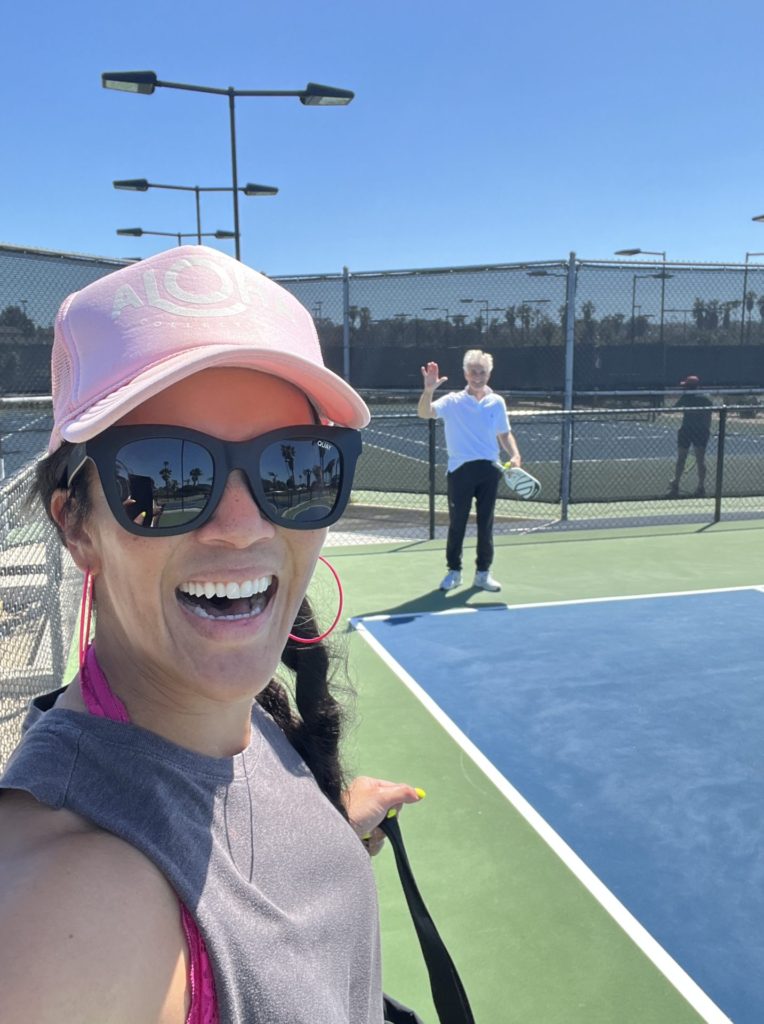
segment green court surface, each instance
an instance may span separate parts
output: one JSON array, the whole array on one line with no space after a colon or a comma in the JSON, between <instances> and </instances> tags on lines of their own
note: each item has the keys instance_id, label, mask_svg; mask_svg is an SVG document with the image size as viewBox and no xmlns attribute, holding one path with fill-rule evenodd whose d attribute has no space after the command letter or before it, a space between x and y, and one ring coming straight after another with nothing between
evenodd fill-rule
<instances>
[{"instance_id":1,"label":"green court surface","mask_svg":"<svg viewBox=\"0 0 764 1024\"><path fill-rule=\"evenodd\" d=\"M409 855L423 895L462 975L478 1024L671 1024L728 1019L711 1009L695 1010L477 766L354 630L346 636L352 678L358 690L357 716L348 751L355 772L408 782L427 790L427 799L403 812L402 824ZM721 523L715 526L680 526L523 535L498 538L493 573L504 584L501 594L484 593L465 586L446 595L436 590L445 569L442 541L326 550L345 583L347 616L412 613L478 605L516 604L689 591L763 584L759 551L764 540L764 524ZM375 860L381 903L385 989L416 1008L427 1024L435 1021L426 973L390 854L386 848ZM475 651L474 672L495 677L497 686L511 684L513 646L532 647L534 636L512 635L500 639L505 658L496 664ZM474 541L465 547L465 581L470 583ZM713 643L713 626L706 635L696 643Z\"/></svg>"}]
</instances>

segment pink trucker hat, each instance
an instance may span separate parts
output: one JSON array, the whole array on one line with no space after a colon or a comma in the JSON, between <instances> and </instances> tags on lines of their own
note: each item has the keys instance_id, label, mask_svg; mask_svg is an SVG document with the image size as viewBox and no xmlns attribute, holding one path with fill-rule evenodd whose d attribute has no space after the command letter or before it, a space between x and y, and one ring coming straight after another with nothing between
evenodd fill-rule
<instances>
[{"instance_id":1,"label":"pink trucker hat","mask_svg":"<svg viewBox=\"0 0 764 1024\"><path fill-rule=\"evenodd\" d=\"M202 246L182 246L156 255L109 274L66 298L56 318L52 356L52 383L54 426L48 449L51 453L65 440L76 443L92 438L144 401L174 383L204 368L225 366L256 369L286 380L306 393L322 420L358 429L371 419L367 405L349 384L324 366L316 330L310 314L290 292L261 274L217 250Z\"/></svg>"}]
</instances>

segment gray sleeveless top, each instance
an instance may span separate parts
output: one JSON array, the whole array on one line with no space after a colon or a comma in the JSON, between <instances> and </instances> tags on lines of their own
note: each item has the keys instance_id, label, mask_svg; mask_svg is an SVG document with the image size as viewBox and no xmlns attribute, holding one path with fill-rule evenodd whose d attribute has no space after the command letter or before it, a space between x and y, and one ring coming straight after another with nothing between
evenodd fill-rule
<instances>
[{"instance_id":1,"label":"gray sleeveless top","mask_svg":"<svg viewBox=\"0 0 764 1024\"><path fill-rule=\"evenodd\" d=\"M197 922L212 962L221 1024L383 1024L377 900L368 854L350 827L320 791L310 771L275 723L258 705L254 705L251 743L234 758L213 758L194 753L136 726L52 706L54 694L35 700L25 723L25 734L0 781L0 788L24 790L51 808L66 808L130 843L156 864Z\"/></svg>"}]
</instances>

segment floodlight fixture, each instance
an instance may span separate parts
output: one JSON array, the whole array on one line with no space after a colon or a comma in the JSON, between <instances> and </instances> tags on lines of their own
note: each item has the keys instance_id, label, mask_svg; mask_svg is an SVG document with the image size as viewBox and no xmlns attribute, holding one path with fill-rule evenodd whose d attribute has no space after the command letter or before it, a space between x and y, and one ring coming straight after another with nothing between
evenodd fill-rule
<instances>
[{"instance_id":1,"label":"floodlight fixture","mask_svg":"<svg viewBox=\"0 0 764 1024\"><path fill-rule=\"evenodd\" d=\"M129 179L125 180L113 181L113 187L118 190L124 190L145 192L151 187L149 182L145 179Z\"/></svg>"},{"instance_id":2,"label":"floodlight fixture","mask_svg":"<svg viewBox=\"0 0 764 1024\"><path fill-rule=\"evenodd\" d=\"M153 93L157 84L157 77L154 71L134 71L132 72L106 72L101 75L103 87L120 91L149 95Z\"/></svg>"},{"instance_id":3,"label":"floodlight fixture","mask_svg":"<svg viewBox=\"0 0 764 1024\"><path fill-rule=\"evenodd\" d=\"M101 77L103 87L128 92L150 94L160 87L210 94L222 95L228 97L231 150L232 186L236 258L241 259L238 195L239 190L238 177L235 120L235 98L240 97L297 97L305 106L344 106L350 103L354 97L353 91L312 83L300 90L242 90L231 87L225 88L203 86L192 84L161 81L153 71L104 72ZM251 193L247 194L276 194L273 192Z\"/></svg>"},{"instance_id":4,"label":"floodlight fixture","mask_svg":"<svg viewBox=\"0 0 764 1024\"><path fill-rule=\"evenodd\" d=\"M279 190L277 187L255 184L251 183L247 183L241 190L245 196L273 196L278 194Z\"/></svg>"},{"instance_id":5,"label":"floodlight fixture","mask_svg":"<svg viewBox=\"0 0 764 1024\"><path fill-rule=\"evenodd\" d=\"M158 189L186 191L195 193L197 228L197 237L200 245L202 236L200 197L200 192L218 192L231 191L231 186L212 187L154 183L144 179L127 179L113 182L113 187L117 189L144 192L154 188ZM249 196L272 196L278 194L278 188L271 186L249 183L238 190Z\"/></svg>"},{"instance_id":6,"label":"floodlight fixture","mask_svg":"<svg viewBox=\"0 0 764 1024\"><path fill-rule=\"evenodd\" d=\"M302 104L308 106L346 106L353 100L355 94L351 91L312 83L308 83L299 98Z\"/></svg>"},{"instance_id":7,"label":"floodlight fixture","mask_svg":"<svg viewBox=\"0 0 764 1024\"><path fill-rule=\"evenodd\" d=\"M633 256L641 254L646 255L652 255L661 256L664 262L666 261L666 251L656 251L644 250L640 248L633 248L631 249L624 249L615 251L614 255Z\"/></svg>"},{"instance_id":8,"label":"floodlight fixture","mask_svg":"<svg viewBox=\"0 0 764 1024\"><path fill-rule=\"evenodd\" d=\"M202 237L212 237L223 240L236 238L235 232L224 230L217 230L214 232L203 233L193 232L172 232L149 230L138 227L128 228L116 229L116 233L121 236L140 237L147 235L176 238L179 246L181 245L184 238L197 238L200 245Z\"/></svg>"}]
</instances>

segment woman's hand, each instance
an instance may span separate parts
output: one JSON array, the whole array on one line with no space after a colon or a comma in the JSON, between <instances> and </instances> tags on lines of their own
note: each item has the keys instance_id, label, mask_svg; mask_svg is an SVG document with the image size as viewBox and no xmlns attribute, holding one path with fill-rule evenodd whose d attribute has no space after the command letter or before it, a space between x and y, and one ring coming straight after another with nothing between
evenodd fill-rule
<instances>
[{"instance_id":1,"label":"woman's hand","mask_svg":"<svg viewBox=\"0 0 764 1024\"><path fill-rule=\"evenodd\" d=\"M348 814L349 821L355 832L364 842L371 856L379 852L384 843L384 834L377 826L384 820L390 810L400 811L403 804L419 802L425 795L424 791L404 784L359 775L350 785L343 795L343 803Z\"/></svg>"}]
</instances>

